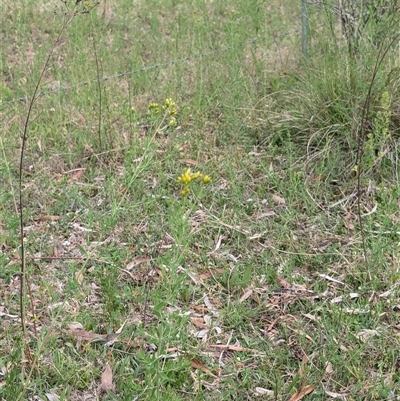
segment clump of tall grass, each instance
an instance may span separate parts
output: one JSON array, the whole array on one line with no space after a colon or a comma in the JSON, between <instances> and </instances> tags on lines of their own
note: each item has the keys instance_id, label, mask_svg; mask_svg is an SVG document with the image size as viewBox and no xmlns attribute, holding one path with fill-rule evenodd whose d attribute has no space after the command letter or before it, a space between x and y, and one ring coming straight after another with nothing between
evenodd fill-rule
<instances>
[{"instance_id":1,"label":"clump of tall grass","mask_svg":"<svg viewBox=\"0 0 400 401\"><path fill-rule=\"evenodd\" d=\"M263 114L259 112L254 120L258 131L263 133L259 141L263 143L274 143L283 144L288 138L303 149L309 152L321 152L334 149L340 152L341 163L348 172L355 163L355 154L361 144L369 145L361 151L369 154L361 160L367 162L367 170L381 163L382 159L390 155L396 135L395 122L399 114L400 95L394 72L398 70L394 49L396 42L389 33L389 26L387 37L378 45L366 40L361 42L356 56L350 53L344 39L337 39L329 29L311 42L309 57L301 59L287 74L288 76L281 80L280 90L268 94L263 100ZM375 149L374 144L378 144L379 149ZM327 156L332 157L331 153L327 151ZM288 84L285 88L285 79Z\"/></svg>"}]
</instances>

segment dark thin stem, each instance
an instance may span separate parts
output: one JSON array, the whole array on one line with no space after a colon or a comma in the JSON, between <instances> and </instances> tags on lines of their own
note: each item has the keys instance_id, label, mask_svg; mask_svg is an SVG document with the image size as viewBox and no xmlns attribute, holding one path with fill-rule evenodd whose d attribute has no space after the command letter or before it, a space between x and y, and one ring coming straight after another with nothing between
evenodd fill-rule
<instances>
[{"instance_id":1,"label":"dark thin stem","mask_svg":"<svg viewBox=\"0 0 400 401\"><path fill-rule=\"evenodd\" d=\"M23 187L23 168L22 168L26 150L28 137L28 131L34 104L38 95L40 86L51 59L53 53L64 31L75 15L73 13L64 23L48 54L38 79L31 99L28 105L28 109L23 129L22 139L19 164L19 211L20 233L21 260L19 306L20 310L21 326L22 334L27 352L28 356L30 355L27 341L26 318L25 307L24 307L26 275L26 262L24 238L25 237L24 224Z\"/></svg>"},{"instance_id":2,"label":"dark thin stem","mask_svg":"<svg viewBox=\"0 0 400 401\"><path fill-rule=\"evenodd\" d=\"M380 66L381 66L389 51L398 40L400 36L398 33L389 43L386 48L380 46L372 74L366 97L362 107L361 119L357 137L357 152L356 156L357 176L357 212L359 223L363 250L364 260L369 268L364 228L361 209L361 194L362 186L361 179L362 165L361 161L363 154L365 138L365 127L370 110L372 97L372 92ZM398 25L399 21L397 20L387 28L387 32L392 32L394 26Z\"/></svg>"}]
</instances>

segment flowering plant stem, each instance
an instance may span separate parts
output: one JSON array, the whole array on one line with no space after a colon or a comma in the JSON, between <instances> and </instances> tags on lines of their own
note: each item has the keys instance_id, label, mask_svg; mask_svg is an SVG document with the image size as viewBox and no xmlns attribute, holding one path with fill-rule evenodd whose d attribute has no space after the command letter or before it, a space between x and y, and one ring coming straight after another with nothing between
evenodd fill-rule
<instances>
[{"instance_id":1,"label":"flowering plant stem","mask_svg":"<svg viewBox=\"0 0 400 401\"><path fill-rule=\"evenodd\" d=\"M38 96L40 87L44 77L44 75L50 64L50 62L56 47L59 43L62 36L67 27L79 12L77 8L80 2L76 2L74 6L66 17L59 31L57 36L48 52L44 63L34 88L32 96L29 102L26 117L24 122L20 152L19 163L19 172L18 189L19 205L18 210L19 214L20 234L21 263L19 291L19 311L21 323L22 339L24 346L22 349L21 378L25 381L24 390L17 399L17 401L24 399L29 379L33 372L33 361L28 342L26 324L25 298L26 294L26 263L25 244L24 239L25 235L24 226L24 210L23 187L23 165L25 153L27 145L30 121L34 105ZM26 362L31 366L30 373L27 375L25 370ZM32 314L35 319L34 310ZM33 301L30 306L33 307Z\"/></svg>"}]
</instances>

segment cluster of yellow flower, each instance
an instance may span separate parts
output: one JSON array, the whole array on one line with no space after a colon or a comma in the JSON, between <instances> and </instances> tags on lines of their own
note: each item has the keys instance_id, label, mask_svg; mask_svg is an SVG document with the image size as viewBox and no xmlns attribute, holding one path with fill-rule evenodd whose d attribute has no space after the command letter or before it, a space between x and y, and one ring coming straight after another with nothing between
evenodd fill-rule
<instances>
[{"instance_id":1,"label":"cluster of yellow flower","mask_svg":"<svg viewBox=\"0 0 400 401\"><path fill-rule=\"evenodd\" d=\"M172 128L176 127L177 125L176 114L177 116L178 110L176 104L172 99L173 98L167 98L164 103L160 106L158 103L154 103L154 102L149 104L149 110L151 113L156 115L160 113L161 109L163 110L166 118L169 118L168 122L168 126Z\"/></svg>"},{"instance_id":2,"label":"cluster of yellow flower","mask_svg":"<svg viewBox=\"0 0 400 401\"><path fill-rule=\"evenodd\" d=\"M150 112L155 114L159 114L160 110L159 105L158 103L153 102L149 104L149 110Z\"/></svg>"},{"instance_id":3,"label":"cluster of yellow flower","mask_svg":"<svg viewBox=\"0 0 400 401\"><path fill-rule=\"evenodd\" d=\"M181 176L179 176L177 181L183 185L183 190L182 188L181 194L182 196L186 196L189 194L190 190L190 185L195 181L200 179L203 184L207 184L211 182L211 177L208 175L204 175L199 171L192 173L191 168L187 168L183 173Z\"/></svg>"},{"instance_id":4,"label":"cluster of yellow flower","mask_svg":"<svg viewBox=\"0 0 400 401\"><path fill-rule=\"evenodd\" d=\"M162 107L163 110L167 112L168 112L169 115L173 116L177 114L177 112L176 103L171 99L173 98L167 98L164 103Z\"/></svg>"}]
</instances>

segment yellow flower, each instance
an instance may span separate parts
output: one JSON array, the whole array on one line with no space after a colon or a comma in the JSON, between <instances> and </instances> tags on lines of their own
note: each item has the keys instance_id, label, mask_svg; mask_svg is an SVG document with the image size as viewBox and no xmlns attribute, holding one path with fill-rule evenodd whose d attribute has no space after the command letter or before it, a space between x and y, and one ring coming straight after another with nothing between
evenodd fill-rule
<instances>
[{"instance_id":1,"label":"yellow flower","mask_svg":"<svg viewBox=\"0 0 400 401\"><path fill-rule=\"evenodd\" d=\"M172 127L172 128L177 126L177 122L175 118L173 116L170 120L168 125L170 126L168 127Z\"/></svg>"},{"instance_id":2,"label":"yellow flower","mask_svg":"<svg viewBox=\"0 0 400 401\"><path fill-rule=\"evenodd\" d=\"M167 98L164 103L163 108L164 110L168 108L172 108L176 106L175 102L171 99L173 98Z\"/></svg>"},{"instance_id":3,"label":"yellow flower","mask_svg":"<svg viewBox=\"0 0 400 401\"><path fill-rule=\"evenodd\" d=\"M181 191L181 195L184 197L188 195L190 191L190 190L188 186L185 186L183 190Z\"/></svg>"},{"instance_id":4,"label":"yellow flower","mask_svg":"<svg viewBox=\"0 0 400 401\"><path fill-rule=\"evenodd\" d=\"M211 177L207 175L204 175L203 178L203 183L206 184L210 183L211 181Z\"/></svg>"},{"instance_id":5,"label":"yellow flower","mask_svg":"<svg viewBox=\"0 0 400 401\"><path fill-rule=\"evenodd\" d=\"M160 113L159 112L159 104L154 102L149 104L149 110L155 113L156 114Z\"/></svg>"},{"instance_id":6,"label":"yellow flower","mask_svg":"<svg viewBox=\"0 0 400 401\"><path fill-rule=\"evenodd\" d=\"M176 103L171 99L173 98L167 98L162 106L162 109L171 116L175 116L177 113Z\"/></svg>"},{"instance_id":7,"label":"yellow flower","mask_svg":"<svg viewBox=\"0 0 400 401\"><path fill-rule=\"evenodd\" d=\"M198 179L201 179L204 184L209 184L207 183L211 182L211 177L208 175L204 175L199 171L192 173L192 172L191 168L186 168L182 175L178 177L177 181L183 185L183 189L181 191L181 195L185 197L189 194L190 190L190 186L192 185L192 182Z\"/></svg>"},{"instance_id":8,"label":"yellow flower","mask_svg":"<svg viewBox=\"0 0 400 401\"><path fill-rule=\"evenodd\" d=\"M85 9L89 9L93 8L93 6L92 2L88 1L86 1L82 4L84 4ZM76 4L78 4L77 2Z\"/></svg>"},{"instance_id":9,"label":"yellow flower","mask_svg":"<svg viewBox=\"0 0 400 401\"><path fill-rule=\"evenodd\" d=\"M191 175L191 179L194 180L195 180L201 176L201 175L200 171L197 172Z\"/></svg>"},{"instance_id":10,"label":"yellow flower","mask_svg":"<svg viewBox=\"0 0 400 401\"><path fill-rule=\"evenodd\" d=\"M179 177L178 178L178 182L179 182L185 185L189 184L192 179L191 168L187 168L183 174Z\"/></svg>"}]
</instances>

